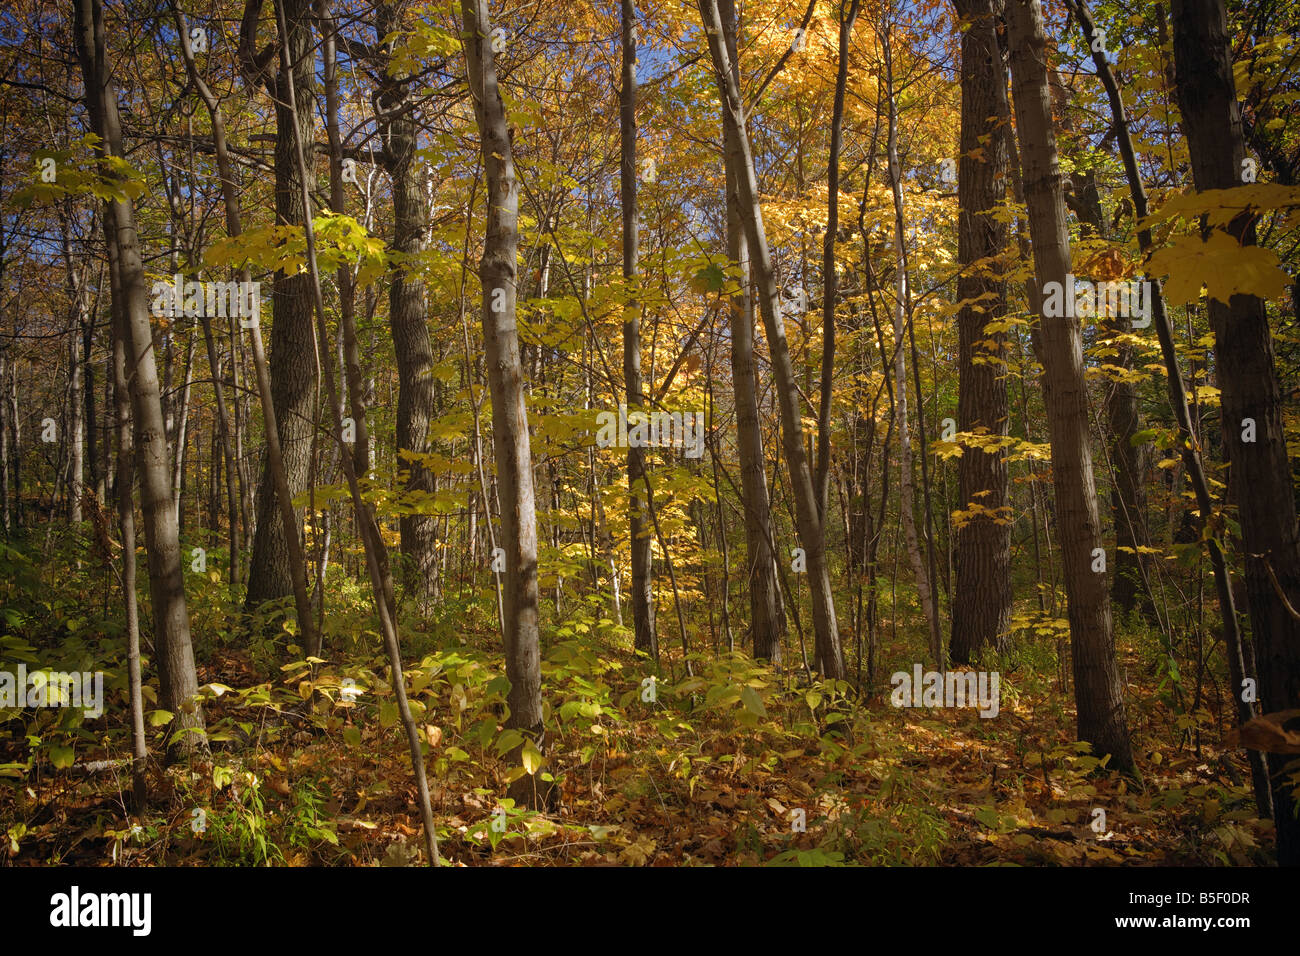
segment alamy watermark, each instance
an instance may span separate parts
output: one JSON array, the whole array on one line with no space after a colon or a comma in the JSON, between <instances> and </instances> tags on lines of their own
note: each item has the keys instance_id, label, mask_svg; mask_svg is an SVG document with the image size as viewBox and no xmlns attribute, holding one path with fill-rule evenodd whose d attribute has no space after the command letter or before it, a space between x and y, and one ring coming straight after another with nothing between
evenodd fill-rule
<instances>
[{"instance_id":1,"label":"alamy watermark","mask_svg":"<svg viewBox=\"0 0 1300 956\"><path fill-rule=\"evenodd\" d=\"M1094 282L1077 278L1072 274L1067 274L1065 283L1049 282L1043 285L1043 314L1050 318L1069 317L1132 318L1132 328L1147 328L1151 321L1151 283L1147 281L1116 281ZM1073 294L1067 294L1065 290L1073 290Z\"/></svg>"},{"instance_id":2,"label":"alamy watermark","mask_svg":"<svg viewBox=\"0 0 1300 956\"><path fill-rule=\"evenodd\" d=\"M261 282L199 282L192 280L184 281L182 275L175 273L171 282L159 281L153 283L151 310L154 317L239 317L243 328L251 328L258 325L261 311Z\"/></svg>"},{"instance_id":3,"label":"alamy watermark","mask_svg":"<svg viewBox=\"0 0 1300 956\"><path fill-rule=\"evenodd\" d=\"M135 937L148 936L151 931L151 892L98 893L81 891L79 885L73 885L68 892L53 894L50 899L51 910L49 918L50 925L57 928L100 927L122 927L130 929Z\"/></svg>"},{"instance_id":4,"label":"alamy watermark","mask_svg":"<svg viewBox=\"0 0 1300 956\"><path fill-rule=\"evenodd\" d=\"M702 458L705 445L705 412L629 411L626 405L619 405L618 412L606 411L598 413L597 422L600 427L596 437L596 445L601 448L620 447L635 448L658 447L681 448L685 457L695 459Z\"/></svg>"},{"instance_id":5,"label":"alamy watermark","mask_svg":"<svg viewBox=\"0 0 1300 956\"><path fill-rule=\"evenodd\" d=\"M45 670L27 671L26 665L20 663L16 671L0 670L0 708L49 707L73 707L82 709L87 718L96 719L103 714L103 672L61 672Z\"/></svg>"},{"instance_id":6,"label":"alamy watermark","mask_svg":"<svg viewBox=\"0 0 1300 956\"><path fill-rule=\"evenodd\" d=\"M891 677L892 687L891 704L895 707L920 707L935 708L978 707L980 718L992 718L998 715L1000 707L1000 676L998 672L950 671L943 673L935 671L923 672L922 664L914 664L913 674L903 671L895 672Z\"/></svg>"}]
</instances>

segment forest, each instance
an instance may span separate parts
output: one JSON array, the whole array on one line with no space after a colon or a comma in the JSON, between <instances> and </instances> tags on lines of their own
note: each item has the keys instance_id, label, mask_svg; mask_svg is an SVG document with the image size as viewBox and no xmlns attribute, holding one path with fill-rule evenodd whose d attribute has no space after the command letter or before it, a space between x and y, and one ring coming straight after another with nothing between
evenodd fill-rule
<instances>
[{"instance_id":1,"label":"forest","mask_svg":"<svg viewBox=\"0 0 1300 956\"><path fill-rule=\"evenodd\" d=\"M1300 866L1300 6L1283 0L10 0L0 28L0 867Z\"/></svg>"}]
</instances>

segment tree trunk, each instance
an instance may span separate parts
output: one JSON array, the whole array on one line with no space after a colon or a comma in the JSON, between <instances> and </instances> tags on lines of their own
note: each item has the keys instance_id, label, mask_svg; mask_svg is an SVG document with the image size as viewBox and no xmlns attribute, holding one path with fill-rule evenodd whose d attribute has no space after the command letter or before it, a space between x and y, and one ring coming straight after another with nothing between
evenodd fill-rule
<instances>
[{"instance_id":1,"label":"tree trunk","mask_svg":"<svg viewBox=\"0 0 1300 956\"><path fill-rule=\"evenodd\" d=\"M1254 296L1234 294L1228 304L1210 298L1207 310L1216 341L1215 355L1222 414L1224 447L1235 492L1244 554L1246 592L1259 677L1259 701L1265 713L1294 708L1300 703L1300 622L1286 608L1300 607L1300 538L1283 419L1283 411L1265 302ZM1220 0L1175 0L1172 6L1175 70L1183 129L1187 139L1195 187L1199 191L1240 186L1244 143L1228 44L1225 10ZM1296 815L1297 799L1282 770L1294 757L1270 754L1267 761L1272 781L1279 864L1300 866L1300 820ZM1255 216L1245 213L1227 225L1226 231L1245 247L1256 243ZM1250 418L1255 424L1255 442L1243 442L1243 423Z\"/></svg>"},{"instance_id":2,"label":"tree trunk","mask_svg":"<svg viewBox=\"0 0 1300 956\"><path fill-rule=\"evenodd\" d=\"M893 362L895 369L895 415L899 438L900 496L900 514L908 558L915 578L919 601L927 627L929 651L936 668L942 671L947 666L930 571L922 554L915 521L913 460L908 412L908 387L903 343L907 325L910 321L904 204L897 138L897 116L894 92L889 34L890 25L886 24L882 31L882 42L885 52L885 93L888 117L887 152L891 190L894 202L895 282L894 341ZM921 401L919 390L916 400Z\"/></svg>"},{"instance_id":3,"label":"tree trunk","mask_svg":"<svg viewBox=\"0 0 1300 956\"><path fill-rule=\"evenodd\" d=\"M1116 659L1106 576L1093 570L1099 553L1104 555L1089 441L1088 407L1080 325L1075 317L1039 317L1044 396L1048 416L1057 520L1067 594L1079 738L1092 744L1095 756L1110 755L1110 767L1127 771L1134 767L1123 699L1123 688ZM1038 0L1007 0L1015 113L1023 163L1023 183L1040 294L1049 282L1059 283L1067 296L1075 292L1064 287L1070 268L1069 235L1051 111L1042 13Z\"/></svg>"},{"instance_id":4,"label":"tree trunk","mask_svg":"<svg viewBox=\"0 0 1300 956\"><path fill-rule=\"evenodd\" d=\"M750 605L750 628L754 656L781 664L785 624L771 543L773 539L754 357L754 321L748 246L741 211L736 172L728 160L726 166L727 237L729 258L740 266L739 292L730 301L731 358L743 510L746 535L746 558ZM734 81L739 82L735 0L720 0L718 5ZM723 131L728 138L725 151L728 157L736 152L730 126Z\"/></svg>"},{"instance_id":5,"label":"tree trunk","mask_svg":"<svg viewBox=\"0 0 1300 956\"><path fill-rule=\"evenodd\" d=\"M117 254L124 316L128 367L134 370L131 393L137 464L139 470L162 707L175 715L169 727L171 747L178 754L206 748L203 714L197 698L197 682L187 609L176 515L172 503L165 431L146 288L132 201L112 200L105 207L106 238ZM102 8L98 0L77 0L75 11L77 44L91 121L107 155L124 156L116 100L116 91L107 61Z\"/></svg>"},{"instance_id":6,"label":"tree trunk","mask_svg":"<svg viewBox=\"0 0 1300 956\"><path fill-rule=\"evenodd\" d=\"M621 44L622 54L620 102L620 195L623 249L623 273L629 299L624 309L623 334L623 367L628 413L635 411L646 412L641 363L640 307L635 298L639 245L636 135L636 15L633 0L621 0ZM632 577L629 599L633 614L636 648L650 656L657 664L659 660L652 569L652 540L645 495L648 480L645 449L630 446L627 450L629 490L629 531Z\"/></svg>"},{"instance_id":7,"label":"tree trunk","mask_svg":"<svg viewBox=\"0 0 1300 956\"><path fill-rule=\"evenodd\" d=\"M958 180L960 276L957 281L959 350L958 427L962 433L982 432L1004 438L1010 429L1007 387L1007 337L1004 331L986 332L986 325L1003 317L1006 311L1006 283L1001 277L1008 238L1006 222L999 219L995 206L1006 197L1007 153L998 118L1006 113L1006 72L995 34L1001 0L954 0L959 17L971 24L962 34L961 69L962 106ZM1012 602L1010 549L1013 520L1009 510L1009 475L1004 450L966 447L958 462L958 508L978 512L954 529L954 587L950 652L953 663L970 664L984 647L1003 649Z\"/></svg>"},{"instance_id":8,"label":"tree trunk","mask_svg":"<svg viewBox=\"0 0 1300 956\"><path fill-rule=\"evenodd\" d=\"M133 456L134 452L131 424L131 402L128 382L127 345L128 331L120 278L119 259L115 245L110 242L107 246L111 293L111 356L113 367L114 404L118 441L116 493L119 524L122 541L122 585L126 631L132 750L131 766L133 805L136 813L144 812L147 802L146 760L147 756L143 710L138 601L136 587L137 575ZM111 562L111 553L105 557Z\"/></svg>"},{"instance_id":9,"label":"tree trunk","mask_svg":"<svg viewBox=\"0 0 1300 956\"><path fill-rule=\"evenodd\" d=\"M827 678L842 679L844 671L833 593L826 561L824 528L803 436L801 403L779 305L779 290L765 232L752 153L744 125L744 106L723 36L716 0L698 0L721 97L725 140L731 167L735 173L740 208L760 296L760 310L763 318L776 385L787 463L796 506L799 541L805 553L807 573L812 593L816 667Z\"/></svg>"},{"instance_id":10,"label":"tree trunk","mask_svg":"<svg viewBox=\"0 0 1300 956\"><path fill-rule=\"evenodd\" d=\"M480 271L487 374L493 409L493 438L501 513L500 547L505 551L504 598L506 671L509 682L509 726L524 733L526 742L506 756L517 767L529 745L545 754L538 626L539 590L538 586L536 508L516 320L518 223L518 184L515 176L511 138L498 85L487 0L461 0L465 51L488 188L486 233ZM509 790L516 803L536 808L549 802L549 789L536 774L525 773L514 781Z\"/></svg>"},{"instance_id":11,"label":"tree trunk","mask_svg":"<svg viewBox=\"0 0 1300 956\"><path fill-rule=\"evenodd\" d=\"M407 509L427 509L434 490L434 476L422 458L431 451L428 433L434 407L433 353L428 328L425 289L417 270L398 262L392 269L389 291L390 319L398 370L397 439L398 470L408 472L404 487ZM379 70L383 78L376 101L382 149L379 160L391 178L394 217L392 249L404 256L417 256L423 249L428 220L416 158L418 137L407 78L390 76L386 68ZM408 592L417 595L422 605L428 602L436 558L436 519L430 514L403 511L399 524L404 577ZM400 26L399 4L385 3L377 13L376 28L380 41Z\"/></svg>"},{"instance_id":12,"label":"tree trunk","mask_svg":"<svg viewBox=\"0 0 1300 956\"><path fill-rule=\"evenodd\" d=\"M290 275L278 271L273 284L273 318L269 368L275 417L286 480L291 497L300 494L307 487L318 365L312 347L312 314L310 279L304 272ZM315 66L311 29L311 0L284 0L292 64L278 70L274 82L277 134L274 153L276 225L303 225L306 214L293 151L290 124L298 119L297 136L304 142L313 142ZM277 505L276 482L269 456L263 467L257 498L256 529L252 548L247 604L250 609L294 593L294 575L284 519ZM301 511L295 507L288 532L302 540ZM294 110L288 102L289 68L293 70L293 85L298 99Z\"/></svg>"}]
</instances>

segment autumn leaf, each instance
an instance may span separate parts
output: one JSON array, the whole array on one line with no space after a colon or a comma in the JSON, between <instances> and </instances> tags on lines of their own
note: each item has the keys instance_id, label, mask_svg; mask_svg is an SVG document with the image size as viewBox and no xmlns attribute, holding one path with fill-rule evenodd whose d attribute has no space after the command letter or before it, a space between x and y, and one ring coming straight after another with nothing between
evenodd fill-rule
<instances>
[{"instance_id":1,"label":"autumn leaf","mask_svg":"<svg viewBox=\"0 0 1300 956\"><path fill-rule=\"evenodd\" d=\"M1234 294L1252 295L1267 299L1281 297L1292 280L1283 269L1275 252L1260 246L1244 246L1225 232L1216 229L1204 241L1197 235L1178 236L1168 245L1152 254L1147 264L1150 274L1167 276L1164 285L1165 298L1171 303L1185 304L1199 301L1203 285L1208 296L1227 304Z\"/></svg>"}]
</instances>

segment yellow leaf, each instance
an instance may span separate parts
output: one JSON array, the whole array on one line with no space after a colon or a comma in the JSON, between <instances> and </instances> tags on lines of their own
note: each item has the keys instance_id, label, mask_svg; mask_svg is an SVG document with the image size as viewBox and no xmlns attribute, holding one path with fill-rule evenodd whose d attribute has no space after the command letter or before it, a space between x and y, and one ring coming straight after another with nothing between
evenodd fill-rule
<instances>
[{"instance_id":1,"label":"yellow leaf","mask_svg":"<svg viewBox=\"0 0 1300 956\"><path fill-rule=\"evenodd\" d=\"M1151 273L1168 275L1164 288L1165 298L1176 304L1196 303L1200 297L1202 284L1210 297L1226 303L1237 293L1271 298L1280 297L1291 280L1282 268L1279 259L1271 250L1258 246L1243 246L1227 233L1216 230L1204 242L1196 235L1179 236L1169 245L1153 253L1147 266Z\"/></svg>"},{"instance_id":2,"label":"yellow leaf","mask_svg":"<svg viewBox=\"0 0 1300 956\"><path fill-rule=\"evenodd\" d=\"M532 775L541 767L543 759L540 752L531 740L526 740L522 749L522 759L524 768L528 774Z\"/></svg>"}]
</instances>

